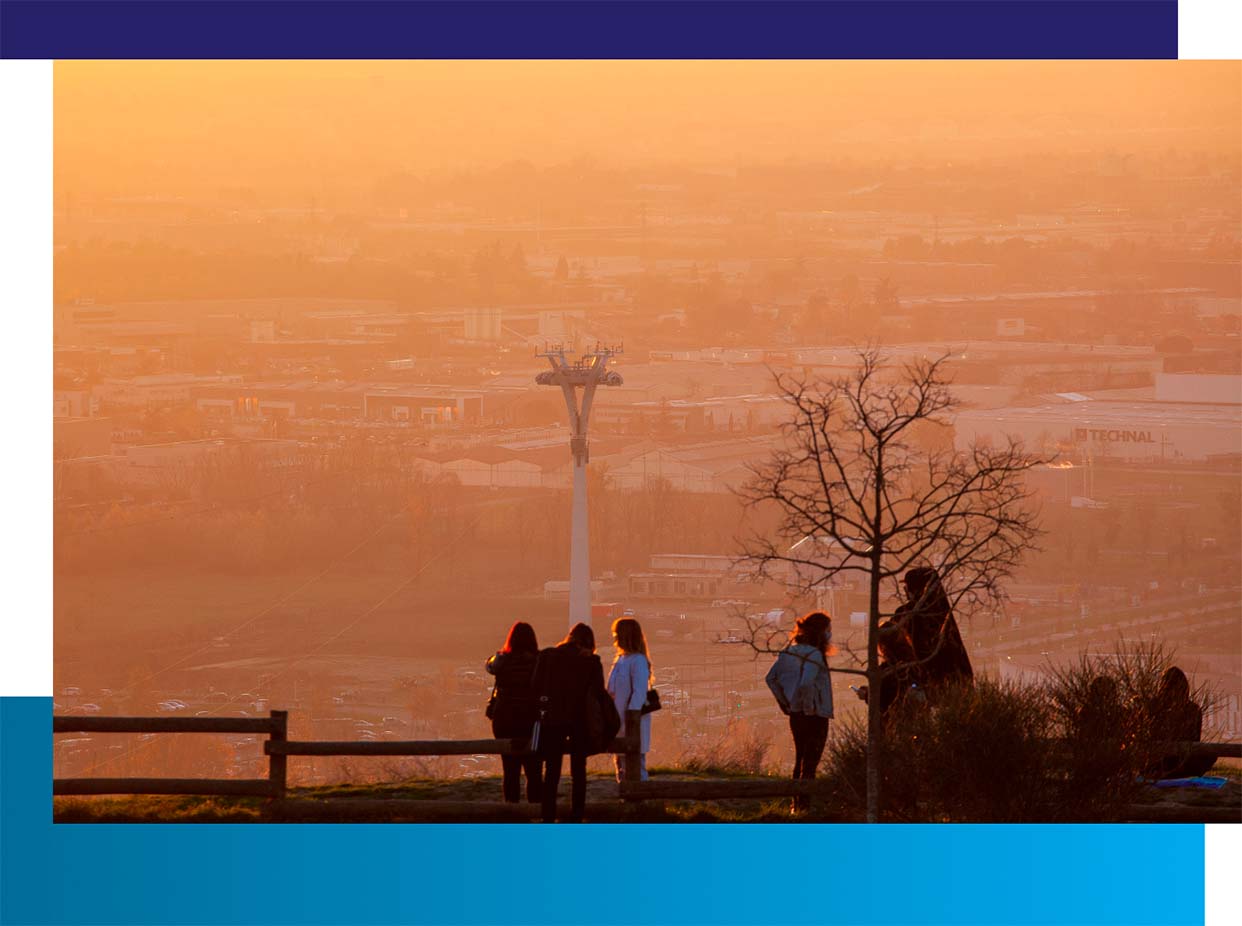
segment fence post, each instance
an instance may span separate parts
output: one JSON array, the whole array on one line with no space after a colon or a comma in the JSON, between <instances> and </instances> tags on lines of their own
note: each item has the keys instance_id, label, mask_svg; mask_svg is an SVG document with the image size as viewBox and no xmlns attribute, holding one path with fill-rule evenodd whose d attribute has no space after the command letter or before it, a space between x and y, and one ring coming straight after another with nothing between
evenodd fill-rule
<instances>
[{"instance_id":1,"label":"fence post","mask_svg":"<svg viewBox=\"0 0 1242 926\"><path fill-rule=\"evenodd\" d=\"M279 799L284 799L286 795L287 779L287 755L269 755L269 780L272 790L272 797ZM288 712L283 710L270 710L270 716L273 723L273 728L269 735L270 742L287 742L287 732Z\"/></svg>"},{"instance_id":2,"label":"fence post","mask_svg":"<svg viewBox=\"0 0 1242 926\"><path fill-rule=\"evenodd\" d=\"M642 714L637 710L627 710L626 715L626 751L624 755L624 768L623 781L628 782L641 782L641 770L640 766L641 758ZM637 801L642 799L630 796L627 800Z\"/></svg>"}]
</instances>

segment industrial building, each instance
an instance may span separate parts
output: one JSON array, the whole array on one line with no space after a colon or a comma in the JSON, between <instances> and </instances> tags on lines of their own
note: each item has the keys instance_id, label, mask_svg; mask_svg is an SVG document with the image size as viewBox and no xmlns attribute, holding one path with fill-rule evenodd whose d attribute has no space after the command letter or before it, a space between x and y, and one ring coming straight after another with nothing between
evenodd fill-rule
<instances>
[{"instance_id":1,"label":"industrial building","mask_svg":"<svg viewBox=\"0 0 1242 926\"><path fill-rule=\"evenodd\" d=\"M957 448L965 450L976 444L999 445L1010 435L1022 440L1032 451L1065 453L1072 459L1115 459L1133 462L1201 462L1223 457L1242 456L1242 405L1093 400L1083 395L1079 399L1035 406L961 411L955 422Z\"/></svg>"},{"instance_id":2,"label":"industrial building","mask_svg":"<svg viewBox=\"0 0 1242 926\"><path fill-rule=\"evenodd\" d=\"M341 382L290 381L222 384L196 388L193 394L196 408L206 416L220 418L366 419L437 426L479 421L483 413L483 392L450 386Z\"/></svg>"}]
</instances>

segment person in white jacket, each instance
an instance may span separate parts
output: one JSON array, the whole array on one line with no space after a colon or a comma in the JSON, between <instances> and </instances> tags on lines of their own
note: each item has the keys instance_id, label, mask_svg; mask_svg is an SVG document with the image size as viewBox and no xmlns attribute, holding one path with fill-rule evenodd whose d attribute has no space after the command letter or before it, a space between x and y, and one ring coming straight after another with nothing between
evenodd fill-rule
<instances>
[{"instance_id":1,"label":"person in white jacket","mask_svg":"<svg viewBox=\"0 0 1242 926\"><path fill-rule=\"evenodd\" d=\"M622 720L621 736L628 735L628 711L641 711L646 702L653 675L646 642L641 626L634 618L620 618L612 624L613 643L618 651L606 685ZM649 712L641 717L641 755L639 759L640 780L647 781L646 754L650 750L651 716ZM615 755L618 782L626 777L625 755Z\"/></svg>"},{"instance_id":2,"label":"person in white jacket","mask_svg":"<svg viewBox=\"0 0 1242 926\"><path fill-rule=\"evenodd\" d=\"M834 716L830 672L827 662L831 637L831 619L823 612L813 612L798 619L790 643L779 655L765 679L781 709L789 718L795 747L794 779L813 779L826 746L830 719ZM798 811L806 807L805 799L795 798L794 809Z\"/></svg>"}]
</instances>

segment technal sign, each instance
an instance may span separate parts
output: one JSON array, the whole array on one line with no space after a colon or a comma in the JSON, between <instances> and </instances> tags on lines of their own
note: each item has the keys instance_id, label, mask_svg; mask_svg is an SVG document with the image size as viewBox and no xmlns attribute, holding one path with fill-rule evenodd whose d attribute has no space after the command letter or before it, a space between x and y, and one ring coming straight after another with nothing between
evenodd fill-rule
<instances>
[{"instance_id":1,"label":"technal sign","mask_svg":"<svg viewBox=\"0 0 1242 926\"><path fill-rule=\"evenodd\" d=\"M1074 428L1074 441L1081 442L1092 440L1114 443L1156 443L1151 431L1143 431L1112 429L1098 429Z\"/></svg>"}]
</instances>

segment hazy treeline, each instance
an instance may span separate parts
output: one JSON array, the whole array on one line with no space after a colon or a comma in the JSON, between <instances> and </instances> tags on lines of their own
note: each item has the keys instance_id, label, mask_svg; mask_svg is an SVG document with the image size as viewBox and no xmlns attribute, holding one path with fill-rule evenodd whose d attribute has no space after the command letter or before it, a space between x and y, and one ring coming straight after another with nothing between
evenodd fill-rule
<instances>
[{"instance_id":1,"label":"hazy treeline","mask_svg":"<svg viewBox=\"0 0 1242 926\"><path fill-rule=\"evenodd\" d=\"M430 586L485 579L499 589L541 585L546 580L568 576L570 491L463 488L454 477L427 478L403 448L360 440L306 452L294 461L276 463L242 455L168 471L162 485L161 500L118 497L112 505L59 506L55 514L56 566L61 574L103 573L141 568L249 574L323 566L366 540L365 557L386 564L417 566L434 557L436 567L426 575ZM657 481L634 493L614 489L603 466L590 473L593 572L645 569L651 552L732 553L741 508L734 496L681 492Z\"/></svg>"}]
</instances>

